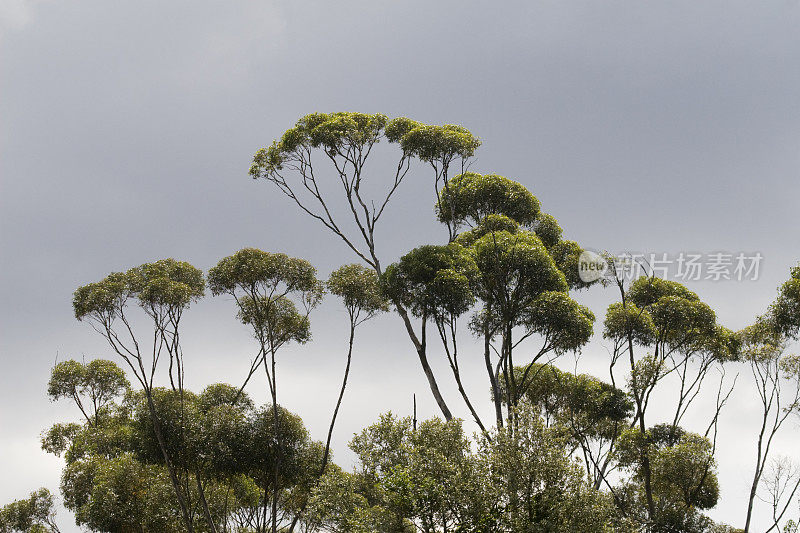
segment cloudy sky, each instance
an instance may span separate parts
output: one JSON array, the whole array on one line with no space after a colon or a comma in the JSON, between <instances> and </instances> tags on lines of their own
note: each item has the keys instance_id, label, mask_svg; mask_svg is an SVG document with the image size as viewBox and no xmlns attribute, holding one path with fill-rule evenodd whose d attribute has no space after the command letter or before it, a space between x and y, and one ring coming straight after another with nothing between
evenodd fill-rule
<instances>
[{"instance_id":1,"label":"cloudy sky","mask_svg":"<svg viewBox=\"0 0 800 533\"><path fill-rule=\"evenodd\" d=\"M112 356L92 330L72 317L71 294L75 287L147 261L173 256L205 269L245 245L305 257L324 275L354 257L267 185L246 176L252 154L310 111L356 110L466 126L483 140L472 170L502 174L523 182L560 221L568 236L593 249L663 253L760 252L764 257L758 281L689 282L730 328L742 328L766 307L800 255L797 215L800 181L800 5L798 1L557 2L316 2L94 1L0 0L0 503L23 496L41 485L57 491L61 461L39 450L38 435L52 423L77 417L68 404L51 404L44 395L48 373L55 360ZM414 392L423 417L437 412L398 317L385 316L372 323L358 340L353 376L334 439L336 458L347 467L353 459L345 446L352 433L387 410L409 415ZM285 351L279 363L282 403L302 415L315 438L323 438L343 361L345 316L332 298L313 316L314 343ZM187 314L184 333L189 382L195 389L214 381L240 382L254 347L245 329L236 323L231 300L208 297ZM743 366L740 386L722 422L719 458L723 493L713 517L739 525L754 451L756 404ZM418 165L378 231L385 264L414 246L447 238L433 218L430 172ZM603 376L607 347L598 335L583 352L578 368ZM486 390L477 345L463 355L472 394ZM576 296L600 317L615 295L598 288ZM440 354L433 354L450 405L465 416ZM800 430L794 420L781 444L787 451ZM249 392L258 400L266 399L266 383L254 383ZM73 519L63 511L60 518L67 531ZM384 172L376 163L374 180Z\"/></svg>"}]
</instances>

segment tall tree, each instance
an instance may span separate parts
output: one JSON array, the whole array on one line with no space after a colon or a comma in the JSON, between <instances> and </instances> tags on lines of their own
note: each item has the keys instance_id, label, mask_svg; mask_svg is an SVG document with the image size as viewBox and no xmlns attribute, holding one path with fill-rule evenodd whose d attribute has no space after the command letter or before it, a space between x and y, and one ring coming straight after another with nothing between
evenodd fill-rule
<instances>
[{"instance_id":1,"label":"tall tree","mask_svg":"<svg viewBox=\"0 0 800 533\"><path fill-rule=\"evenodd\" d=\"M653 392L668 376L673 375L679 380L676 402L669 426L677 430L682 419L703 388L703 384L711 369L736 358L736 335L717 324L715 313L692 292L679 283L649 276L638 277L627 287L624 272L615 271L616 281L622 301L610 305L606 313L604 336L613 342L610 370L613 384L617 384L613 370L620 359L626 357L629 373L628 386L635 408L632 424L641 439L646 439L649 429L647 417ZM652 524L658 523L659 511L654 490L650 448L640 446L639 473L642 481L647 520ZM732 388L724 392L722 379L718 389L716 409L703 436L707 437L712 433L712 447L716 441L716 429L720 411L730 395Z\"/></svg>"},{"instance_id":2,"label":"tall tree","mask_svg":"<svg viewBox=\"0 0 800 533\"><path fill-rule=\"evenodd\" d=\"M271 520L271 532L278 533L278 504L280 483L282 436L277 395L277 352L289 342L306 343L311 337L309 314L320 303L324 290L323 285L316 277L316 269L305 260L290 257L284 254L266 252L252 248L245 248L223 259L209 271L209 285L214 295L227 294L234 298L238 307L238 318L251 328L260 348L244 385L260 365L266 373L272 404L274 437L277 441L275 448L278 454L274 461L273 474Z\"/></svg>"},{"instance_id":3,"label":"tall tree","mask_svg":"<svg viewBox=\"0 0 800 533\"><path fill-rule=\"evenodd\" d=\"M182 395L185 372L179 331L183 313L204 294L205 280L202 272L188 263L168 258L152 263L147 263L123 273L112 273L101 281L80 287L74 292L73 305L76 319L88 322L108 343L117 355L125 361L144 392L154 430L180 507L185 526L190 533L194 531L187 476L181 477L170 456L164 439L162 426L158 418L153 398L157 370L163 357L168 357L168 377L171 388ZM129 312L131 303L136 303L148 318L151 326L151 335L137 335ZM145 340L153 339L149 348Z\"/></svg>"},{"instance_id":4,"label":"tall tree","mask_svg":"<svg viewBox=\"0 0 800 533\"><path fill-rule=\"evenodd\" d=\"M800 413L800 356L785 353L792 340L797 339L800 332L800 264L790 270L790 279L780 287L778 296L765 315L759 317L755 323L740 332L742 358L748 363L761 405L761 422L757 438L755 465L749 495L744 531L751 531L754 505L760 483L769 463L773 440L790 415ZM800 486L800 476L788 488L788 497L780 506L774 501L773 524L768 531L778 528Z\"/></svg>"},{"instance_id":5,"label":"tall tree","mask_svg":"<svg viewBox=\"0 0 800 533\"><path fill-rule=\"evenodd\" d=\"M331 440L338 413L341 406L348 380L352 359L356 328L365 322L373 318L379 313L388 311L388 303L381 292L380 281L375 272L356 264L351 264L340 267L331 274L326 284L329 292L341 298L348 316L349 324L348 344L345 369L340 390L332 416L327 435L321 469L322 475L328 463Z\"/></svg>"},{"instance_id":6,"label":"tall tree","mask_svg":"<svg viewBox=\"0 0 800 533\"><path fill-rule=\"evenodd\" d=\"M252 178L268 180L295 203L299 209L319 222L340 239L381 277L383 270L377 249L376 232L378 224L394 194L408 174L412 160L416 158L430 166L434 173L433 185L436 192L449 186L450 170L453 165L459 165L463 173L481 142L465 128L455 125L427 125L403 117L390 120L384 114L340 113L315 113L304 116L278 140L255 154L250 171ZM386 192L373 197L368 194L365 186L376 179L368 176L365 165L374 148L382 139L401 147L397 164L387 175L391 176L387 182L374 184ZM436 402L447 420L453 416L443 397L428 360L426 344L420 340L405 307L399 302L393 302L414 347ZM326 180L319 171L318 159L327 160L327 166L334 178ZM346 206L344 214L336 212L335 207L342 200ZM448 224L451 241L455 236L455 228ZM356 231L348 231L346 224L353 224ZM339 189L339 195L330 191L334 187Z\"/></svg>"}]
</instances>

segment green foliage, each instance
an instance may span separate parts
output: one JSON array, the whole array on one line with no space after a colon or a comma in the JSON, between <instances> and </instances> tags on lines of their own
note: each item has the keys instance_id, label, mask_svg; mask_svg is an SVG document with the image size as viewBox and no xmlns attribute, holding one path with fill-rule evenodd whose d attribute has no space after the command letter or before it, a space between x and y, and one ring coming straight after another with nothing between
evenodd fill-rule
<instances>
[{"instance_id":1,"label":"green foliage","mask_svg":"<svg viewBox=\"0 0 800 533\"><path fill-rule=\"evenodd\" d=\"M324 293L324 286L316 277L316 269L303 259L293 258L281 253L271 253L252 248L245 248L222 260L209 271L209 285L214 295L229 294L235 297L239 308L238 317L243 323L251 326L257 338L275 348L291 341L303 343L310 339L310 322L307 314L320 303ZM290 296L296 297L303 306L305 312L300 312Z\"/></svg>"},{"instance_id":2,"label":"green foliage","mask_svg":"<svg viewBox=\"0 0 800 533\"><path fill-rule=\"evenodd\" d=\"M604 337L620 342L624 341L630 336L633 342L639 345L648 345L654 341L656 334L656 328L650 313L631 304L625 306L621 303L613 303L608 308L604 324Z\"/></svg>"},{"instance_id":3,"label":"green foliage","mask_svg":"<svg viewBox=\"0 0 800 533\"><path fill-rule=\"evenodd\" d=\"M490 501L498 518L493 531L516 532L520 531L551 532L611 531L611 519L613 508L606 496L588 486L581 470L566 453L566 435L559 430L546 428L540 418L527 408L517 411L518 427L499 430L491 441L482 439L479 457L483 467L478 467L489 475L485 482L494 494Z\"/></svg>"},{"instance_id":4,"label":"green foliage","mask_svg":"<svg viewBox=\"0 0 800 533\"><path fill-rule=\"evenodd\" d=\"M385 115L350 112L313 113L300 118L294 127L286 131L279 140L274 141L271 146L259 150L255 155L250 170L250 175L255 178L273 176L280 172L288 162L300 159L311 149L322 149L331 158L339 156L352 159L361 156L383 137L393 143L399 143L405 155L417 157L426 162L441 162L447 165L453 158L470 158L480 145L480 141L465 128L455 125L427 125L404 118L389 120Z\"/></svg>"},{"instance_id":5,"label":"green foliage","mask_svg":"<svg viewBox=\"0 0 800 533\"><path fill-rule=\"evenodd\" d=\"M209 285L214 295L225 294L234 294L240 290L251 295L256 290L280 291L281 295L293 292L307 293L311 296L317 296L322 289L316 277L316 270L306 260L289 257L285 254L265 252L254 248L245 248L230 256L224 258L208 272Z\"/></svg>"},{"instance_id":6,"label":"green foliage","mask_svg":"<svg viewBox=\"0 0 800 533\"><path fill-rule=\"evenodd\" d=\"M318 528L322 528L333 533L370 533L386 531L392 531L391 527L386 527L391 521L390 513L383 508L370 506L369 502L365 496L359 492L361 484L361 479L357 475L345 473L337 467L333 467L322 477L314 489L309 505L308 522Z\"/></svg>"},{"instance_id":7,"label":"green foliage","mask_svg":"<svg viewBox=\"0 0 800 533\"><path fill-rule=\"evenodd\" d=\"M454 242L466 247L470 247L479 239L488 233L505 231L511 234L517 233L520 227L518 223L504 215L496 214L488 214L476 226L467 231L460 233Z\"/></svg>"},{"instance_id":8,"label":"green foliage","mask_svg":"<svg viewBox=\"0 0 800 533\"><path fill-rule=\"evenodd\" d=\"M410 309L415 316L445 317L461 315L471 307L475 299L471 286L479 273L470 252L458 244L452 243L444 246L425 245L415 249L403 256L400 261L389 266L384 275L384 290L391 299Z\"/></svg>"},{"instance_id":9,"label":"green foliage","mask_svg":"<svg viewBox=\"0 0 800 533\"><path fill-rule=\"evenodd\" d=\"M671 297L676 297L684 300L693 301L699 301L699 297L680 283L655 277L641 277L633 282L628 292L628 298L636 305L642 308L646 308L655 304L662 298Z\"/></svg>"},{"instance_id":10,"label":"green foliage","mask_svg":"<svg viewBox=\"0 0 800 533\"><path fill-rule=\"evenodd\" d=\"M408 531L411 523L420 531L432 533L436 531L557 532L609 531L614 509L607 498L587 485L580 470L565 453L566 442L560 432L545 428L540 420L529 411L520 411L517 431L504 430L480 438L475 449L465 436L458 420L446 422L436 419L425 421L414 431L410 419L386 415L356 436L350 444L360 460L354 474L345 474L336 469L329 471L322 479L312 498L312 513L318 521L335 531ZM383 517L379 526L375 516Z\"/></svg>"},{"instance_id":11,"label":"green foliage","mask_svg":"<svg viewBox=\"0 0 800 533\"><path fill-rule=\"evenodd\" d=\"M456 225L469 224L477 227L488 215L502 215L523 226L531 226L540 214L540 202L520 183L495 174L483 175L469 172L453 177L439 192L439 200L436 206L437 217L442 222ZM551 220L545 220L544 225L551 224L555 219Z\"/></svg>"},{"instance_id":12,"label":"green foliage","mask_svg":"<svg viewBox=\"0 0 800 533\"><path fill-rule=\"evenodd\" d=\"M565 292L569 289L564 275L558 268L539 238L533 233L524 231L514 234L504 231L485 234L473 244L476 264L480 273L477 292L481 299L492 306L505 323L514 323L519 320L522 311L533 303L542 293L550 291Z\"/></svg>"},{"instance_id":13,"label":"green foliage","mask_svg":"<svg viewBox=\"0 0 800 533\"><path fill-rule=\"evenodd\" d=\"M76 289L73 298L73 306L76 318L80 320L87 318L98 320L102 324L109 324L118 317L130 298L135 298L146 312L152 314L178 313L203 296L205 284L202 272L189 264L171 259L165 259L133 268L125 273L112 273L99 282L89 284Z\"/></svg>"},{"instance_id":14,"label":"green foliage","mask_svg":"<svg viewBox=\"0 0 800 533\"><path fill-rule=\"evenodd\" d=\"M0 508L0 533L11 533L15 532L32 533L57 531L54 522L55 513L53 495L45 488L40 488L30 494L28 498L23 500L17 500Z\"/></svg>"},{"instance_id":15,"label":"green foliage","mask_svg":"<svg viewBox=\"0 0 800 533\"><path fill-rule=\"evenodd\" d=\"M205 287L205 282L202 272L188 263L177 261L173 259L165 259L150 263L144 264L129 271L129 282L134 295L139 299L141 305L147 309L168 308L181 309L203 296Z\"/></svg>"},{"instance_id":16,"label":"green foliage","mask_svg":"<svg viewBox=\"0 0 800 533\"><path fill-rule=\"evenodd\" d=\"M790 279L783 284L780 288L778 297L771 307L769 313L771 319L777 330L784 335L791 338L797 339L800 332L800 263L790 270Z\"/></svg>"},{"instance_id":17,"label":"green foliage","mask_svg":"<svg viewBox=\"0 0 800 533\"><path fill-rule=\"evenodd\" d=\"M435 163L443 161L446 163L455 158L466 159L473 156L481 142L463 126L447 124L442 126L434 125L418 125L404 133L399 141L404 153L418 157L422 161Z\"/></svg>"},{"instance_id":18,"label":"green foliage","mask_svg":"<svg viewBox=\"0 0 800 533\"><path fill-rule=\"evenodd\" d=\"M535 222L533 225L533 230L547 248L550 249L557 245L560 242L563 231L555 218L549 214L540 212L536 218Z\"/></svg>"},{"instance_id":19,"label":"green foliage","mask_svg":"<svg viewBox=\"0 0 800 533\"><path fill-rule=\"evenodd\" d=\"M531 364L527 367L519 367L514 370L522 393L530 406L534 407L551 425L564 427L576 442L586 438L599 438L614 439L628 423L633 413L633 402L626 392L592 376L584 374L577 375L562 371L552 365Z\"/></svg>"},{"instance_id":20,"label":"green foliage","mask_svg":"<svg viewBox=\"0 0 800 533\"><path fill-rule=\"evenodd\" d=\"M187 391L153 388L153 406L167 453L181 483L185 484L187 500L198 506L200 495L195 479L201 480L212 517L218 525L235 517L246 517L263 509L265 491L271 494L273 467L279 464L281 509L289 513L300 510L309 495L321 463L322 445L310 440L300 418L282 408L278 408L280 431L276 433L272 406L255 409L248 395L227 384L212 384L199 395ZM43 448L64 456L67 464L62 475L62 491L66 508L75 512L78 524L97 531L185 531L185 526L154 427L146 395L139 392L126 396L124 404L111 403L95 424L57 424L43 436ZM198 508L194 518L196 531L206 531L207 525Z\"/></svg>"},{"instance_id":21,"label":"green foliage","mask_svg":"<svg viewBox=\"0 0 800 533\"><path fill-rule=\"evenodd\" d=\"M606 317L604 336L619 342L626 342L629 335L634 343L642 346L659 345L662 359L667 353L676 352L688 354L708 354L721 362L736 358L740 341L733 332L717 324L715 312L692 292L679 283L658 278L642 277L633 282L627 295L628 299L625 306L620 302L609 306Z\"/></svg>"},{"instance_id":22,"label":"green foliage","mask_svg":"<svg viewBox=\"0 0 800 533\"><path fill-rule=\"evenodd\" d=\"M615 454L623 468L633 474L624 490L626 494L626 503L622 510L635 514L646 507L644 503L644 472L642 457L648 457L650 464L653 495L656 508L654 531L704 531L712 523L696 510L714 508L720 495L712 444L704 437L671 425L658 425L647 430L644 434L634 429L625 432L620 438ZM644 517L639 517L643 522L648 520Z\"/></svg>"},{"instance_id":23,"label":"green foliage","mask_svg":"<svg viewBox=\"0 0 800 533\"><path fill-rule=\"evenodd\" d=\"M343 299L346 308L354 317L362 312L369 316L382 312L388 311L389 307L386 298L382 295L380 281L376 273L372 270L356 264L351 264L340 267L331 274L327 282L327 290Z\"/></svg>"},{"instance_id":24,"label":"green foliage","mask_svg":"<svg viewBox=\"0 0 800 533\"><path fill-rule=\"evenodd\" d=\"M270 147L261 149L255 155L249 174L255 178L265 176L282 170L284 164L299 152L312 148L321 148L332 157L338 154L346 153L350 150L377 142L388 122L387 116L380 114L367 114L351 112L341 112L337 113L313 113L300 118L294 127L286 131L280 139L273 142Z\"/></svg>"},{"instance_id":25,"label":"green foliage","mask_svg":"<svg viewBox=\"0 0 800 533\"><path fill-rule=\"evenodd\" d=\"M115 398L121 396L130 390L130 384L121 368L111 361L99 359L95 359L86 364L71 360L64 361L56 364L51 373L51 377L48 384L48 395L53 402L63 398L70 398L75 402L87 418L97 418L105 406ZM89 404L93 411L87 411Z\"/></svg>"},{"instance_id":26,"label":"green foliage","mask_svg":"<svg viewBox=\"0 0 800 533\"><path fill-rule=\"evenodd\" d=\"M560 240L552 246L548 244L550 253L558 268L564 275L571 290L579 290L587 288L601 280L586 282L580 278L579 267L579 258L584 251L578 243L568 240ZM543 239L543 242L548 243L547 239Z\"/></svg>"},{"instance_id":27,"label":"green foliage","mask_svg":"<svg viewBox=\"0 0 800 533\"><path fill-rule=\"evenodd\" d=\"M527 307L522 311L520 322L528 332L540 335L544 340L546 347L559 355L572 351L577 351L589 341L593 331L594 314L586 307L579 304L563 292L547 291L542 293Z\"/></svg>"},{"instance_id":28,"label":"green foliage","mask_svg":"<svg viewBox=\"0 0 800 533\"><path fill-rule=\"evenodd\" d=\"M165 470L154 465L147 465L138 461L130 454L124 454L113 458L77 464L87 469L80 472L68 468L65 475L63 488L66 496L75 488L74 482L87 475L91 480L88 486L81 487L80 491L88 489L88 494L82 495L81 504L75 508L77 522L97 531L107 532L140 531L175 531L183 529L179 512L174 503L174 492Z\"/></svg>"},{"instance_id":29,"label":"green foliage","mask_svg":"<svg viewBox=\"0 0 800 533\"><path fill-rule=\"evenodd\" d=\"M310 321L308 317L298 311L295 303L285 296L279 296L275 298L242 296L239 300L238 318L245 324L252 326L258 338L269 338L276 346L292 341L302 344L306 343L311 337Z\"/></svg>"}]
</instances>

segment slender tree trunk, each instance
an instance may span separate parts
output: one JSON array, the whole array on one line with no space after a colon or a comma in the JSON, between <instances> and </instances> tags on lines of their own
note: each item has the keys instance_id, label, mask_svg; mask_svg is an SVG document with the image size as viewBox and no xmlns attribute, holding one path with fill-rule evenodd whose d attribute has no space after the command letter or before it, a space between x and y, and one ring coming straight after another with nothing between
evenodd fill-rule
<instances>
[{"instance_id":1,"label":"slender tree trunk","mask_svg":"<svg viewBox=\"0 0 800 533\"><path fill-rule=\"evenodd\" d=\"M354 341L355 325L351 319L351 324L349 338L347 361L341 387L337 402L333 413L327 436L322 463L320 471L320 477L324 472L328 461L333 430L347 384L351 363Z\"/></svg>"},{"instance_id":2,"label":"slender tree trunk","mask_svg":"<svg viewBox=\"0 0 800 533\"><path fill-rule=\"evenodd\" d=\"M429 384L432 393L444 417L447 421L452 420L453 416L446 403L439 389L438 384L428 361L424 341L420 341L413 330L413 326L406 310L401 306L395 304L399 315L401 316L407 331L415 347L422 367ZM423 329L424 327L424 318L423 320Z\"/></svg>"},{"instance_id":3,"label":"slender tree trunk","mask_svg":"<svg viewBox=\"0 0 800 533\"><path fill-rule=\"evenodd\" d=\"M277 401L277 392L276 387L277 383L275 371L276 371L275 350L271 348L272 386L272 395L274 422L275 441L276 449L275 466L273 476L272 513L271 519L272 525L272 533L277 533L277 513L279 485L279 479L281 452L281 446L279 426L279 411Z\"/></svg>"},{"instance_id":4,"label":"slender tree trunk","mask_svg":"<svg viewBox=\"0 0 800 533\"><path fill-rule=\"evenodd\" d=\"M217 528L212 516L205 496L204 487L201 481L199 472L195 474L196 480L196 484L204 515L209 526L210 531L213 533L217 533Z\"/></svg>"},{"instance_id":5,"label":"slender tree trunk","mask_svg":"<svg viewBox=\"0 0 800 533\"><path fill-rule=\"evenodd\" d=\"M497 425L498 429L503 428L502 400L499 386L490 357L491 353L490 337L488 331L484 331L484 357L487 371L492 389Z\"/></svg>"},{"instance_id":6,"label":"slender tree trunk","mask_svg":"<svg viewBox=\"0 0 800 533\"><path fill-rule=\"evenodd\" d=\"M763 463L762 459L763 453L763 439L766 431L766 427L769 415L769 411L765 405L762 421L762 425L759 434L757 445L757 459L753 479L749 493L747 513L745 525L743 529L744 533L749 533L751 523L754 504L758 487L763 470Z\"/></svg>"}]
</instances>

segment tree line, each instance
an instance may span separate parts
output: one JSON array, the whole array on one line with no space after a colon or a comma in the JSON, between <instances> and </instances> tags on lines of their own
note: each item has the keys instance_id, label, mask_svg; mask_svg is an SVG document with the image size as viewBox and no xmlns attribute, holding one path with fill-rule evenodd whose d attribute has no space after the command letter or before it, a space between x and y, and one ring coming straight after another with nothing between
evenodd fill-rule
<instances>
[{"instance_id":1,"label":"tree line","mask_svg":"<svg viewBox=\"0 0 800 533\"><path fill-rule=\"evenodd\" d=\"M787 352L800 334L800 265L792 269L773 304L740 332L723 327L711 307L680 283L645 274L631 281L607 258L610 276L589 282L579 276L582 246L565 238L558 222L522 184L502 176L470 171L480 140L462 126L429 124L377 114L317 113L304 116L271 145L255 153L249 175L274 186L295 207L348 248L359 263L344 265L322 280L309 261L247 247L231 255L205 273L186 262L167 259L141 265L78 288L73 295L74 315L104 338L114 359L58 362L47 385L50 399L73 401L84 419L53 426L42 435L42 449L65 458L60 494L80 526L93 531L280 532L581 532L590 531L713 532L756 531L752 514L761 503L772 517L763 531L797 532L799 474L794 464L773 454L774 437L800 412L800 358ZM423 421L387 414L354 436L349 446L358 460L350 472L332 462L331 439L347 388L357 332L377 314L396 313L442 417ZM311 316L326 294L338 297L348 316L341 383L324 441L313 441L300 418L279 403L279 356L285 345L311 340ZM248 372L238 384L211 384L199 392L185 389L186 368L180 332L183 315L207 293L230 296L237 319L249 329L255 342ZM753 433L753 468L746 512L732 519L742 529L712 521L704 512L716 506L721 491L715 455L720 418L744 369L758 393L761 418ZM388 207L412 169L427 168L437 220L446 228L447 242L420 245L389 264L381 260L378 228ZM567 354L579 352L594 336L596 316L574 297L595 284L619 295L606 311L601 335L609 345L608 378L560 370L554 363ZM0 531L57 531L52 494L44 488L0 509ZM456 418L438 383L452 379L469 420ZM462 379L463 364L485 369L486 388L468 391ZM377 171L366 163L382 141L396 162ZM247 392L263 373L271 403L256 407ZM667 389L673 405L653 408L652 397ZM448 375L437 375L429 360L444 357ZM711 398L712 409L697 410L698 398ZM481 402L491 405L492 419L481 418ZM701 427L684 427L689 412Z\"/></svg>"}]
</instances>

